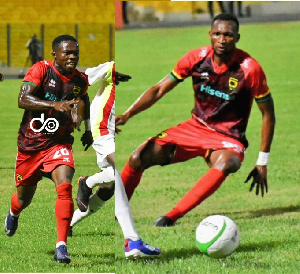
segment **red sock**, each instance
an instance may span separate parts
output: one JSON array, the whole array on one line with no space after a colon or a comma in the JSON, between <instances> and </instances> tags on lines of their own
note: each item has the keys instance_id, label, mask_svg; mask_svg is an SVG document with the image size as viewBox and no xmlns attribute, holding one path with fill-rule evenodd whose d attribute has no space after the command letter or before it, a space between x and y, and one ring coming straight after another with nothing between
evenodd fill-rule
<instances>
[{"instance_id":1,"label":"red sock","mask_svg":"<svg viewBox=\"0 0 300 274\"><path fill-rule=\"evenodd\" d=\"M138 170L131 167L130 168L129 162L127 162L124 167L122 171L121 176L125 189L128 199L129 201L135 189L138 185L141 179L143 172Z\"/></svg>"},{"instance_id":2,"label":"red sock","mask_svg":"<svg viewBox=\"0 0 300 274\"><path fill-rule=\"evenodd\" d=\"M168 214L164 215L175 221L181 217L198 205L204 200L215 192L221 185L227 176L221 171L217 169L212 168L202 177L199 180L194 187L187 192L187 193Z\"/></svg>"},{"instance_id":3,"label":"red sock","mask_svg":"<svg viewBox=\"0 0 300 274\"><path fill-rule=\"evenodd\" d=\"M55 205L55 214L57 222L57 230L58 238L57 242L62 241L67 242L67 236L69 232L71 220L73 215L74 209L74 204L72 198L72 185L69 183L62 183L62 184L58 186L56 190L57 194L57 199Z\"/></svg>"},{"instance_id":4,"label":"red sock","mask_svg":"<svg viewBox=\"0 0 300 274\"><path fill-rule=\"evenodd\" d=\"M17 191L16 194L15 192L11 198L11 208L10 208L12 213L16 216L18 216L22 210L23 210L18 201L18 196Z\"/></svg>"}]
</instances>

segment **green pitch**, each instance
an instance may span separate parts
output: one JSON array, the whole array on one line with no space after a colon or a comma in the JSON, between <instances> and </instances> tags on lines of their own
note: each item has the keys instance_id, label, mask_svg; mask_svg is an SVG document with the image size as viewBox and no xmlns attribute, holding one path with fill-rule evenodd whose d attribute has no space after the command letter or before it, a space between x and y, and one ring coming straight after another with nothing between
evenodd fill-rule
<instances>
[{"instance_id":1,"label":"green pitch","mask_svg":"<svg viewBox=\"0 0 300 274\"><path fill-rule=\"evenodd\" d=\"M56 221L54 213L54 207L56 196L54 183L50 180L44 178L39 184L31 205L22 212L20 216L18 229L15 235L10 238L4 234L4 221L9 208L11 195L15 192L14 181L14 168L17 149L17 134L23 111L17 107L17 100L22 80L6 80L0 84L0 130L1 134L0 143L1 150L0 171L0 189L1 193L0 208L0 222L1 226L0 237L0 272L49 272L65 272L69 273L74 272L101 272L114 272L115 252L114 245L115 237L114 204L113 200L109 201L102 210L74 227L74 236L68 240L68 248L72 261L69 265L58 264L53 258L56 240ZM96 154L91 146L85 153L80 141L81 133L75 132L75 141L73 149L76 167L76 171L73 182L73 196L76 209L77 208L75 200L77 192L77 177L84 175L91 175L99 171L96 161ZM90 91L92 99L96 89L92 87Z\"/></svg>"},{"instance_id":2,"label":"green pitch","mask_svg":"<svg viewBox=\"0 0 300 274\"><path fill-rule=\"evenodd\" d=\"M21 80L6 80L0 84L0 145L1 149L0 172L0 189L2 196L0 203L0 224L3 228L0 232L0 272L77 272L156 273L298 273L300 268L299 225L300 211L299 194L300 190L299 181L300 174L299 155L299 101L298 91L300 87L298 64L299 46L295 34L299 33L300 23L280 23L278 24L249 25L241 26L241 40L237 46L247 51L261 63L267 75L269 85L274 97L277 114L277 123L269 168L269 192L263 199L248 191L249 186L242 183L255 163L260 143L259 139L261 120L260 114L255 105L252 112L247 134L250 144L242 168L235 174L229 177L219 190L202 204L178 221L176 227L166 228L156 228L152 226L155 219L169 211L207 169L202 159L195 159L186 163L162 168L155 167L146 172L141 183L131 201L131 206L138 231L145 241L162 249L162 257L158 260L147 262L127 262L124 258L122 233L114 218L113 201L108 202L102 210L84 221L74 228L74 236L67 242L72 261L70 265L57 264L53 259L56 237L56 223L54 215L55 191L54 184L47 178L40 182L32 203L21 215L17 232L11 239L4 234L3 226L10 202L10 198L15 190L13 179L15 159L17 150L16 142L17 134L23 111L17 108L17 99L21 83ZM208 44L208 27L193 27L181 29L166 29L121 31L116 33L116 54L117 70L134 76L130 83L118 85L116 95L116 113L122 113L148 87L157 82L171 70L178 59L189 49ZM116 137L117 165L120 171L133 150L147 138L190 117L190 111L193 106L193 95L190 81L186 81L168 94L154 107L135 117L124 127L121 135ZM194 236L196 227L203 218L216 213L227 215L237 223L241 231L241 244L233 255L225 259L215 260L200 254L195 244ZM79 140L82 133L75 132L74 153L76 168L73 185L73 198L77 193L77 178L82 175L89 175L98 171L95 159L95 154L92 148L84 152ZM91 89L91 95L96 91Z\"/></svg>"},{"instance_id":3,"label":"green pitch","mask_svg":"<svg viewBox=\"0 0 300 274\"><path fill-rule=\"evenodd\" d=\"M230 176L217 192L195 209L178 221L176 226L168 228L153 228L153 222L159 217L170 211L180 198L195 184L196 180L206 172L207 166L201 158L192 160L185 163L163 167L153 167L146 172L130 203L137 228L143 240L162 249L162 256L159 260L148 262L125 262L122 248L123 238L120 228L116 227L116 273L300 273L300 253L299 236L300 224L299 179L300 173L299 154L300 150L299 95L300 84L299 75L299 44L294 34L299 33L300 22L291 22L241 26L241 39L237 46L248 52L260 62L267 76L269 86L274 98L277 115L277 123L268 172L269 192L264 198L248 192L249 186L243 183L249 172L255 165L260 145L261 115L254 103L247 132L250 145L241 168L237 173ZM116 70L132 75L132 80L117 87L116 92L116 113L120 114L127 109L142 92L169 73L177 61L187 50L209 44L208 33L209 27L202 26L178 29L163 29L123 30L116 33ZM118 169L121 170L132 151L147 138L190 117L190 112L193 106L193 93L190 79L178 86L154 106L130 120L122 129L122 134L116 137L116 158ZM236 252L228 258L219 260L211 259L201 254L195 244L195 230L199 222L207 216L214 214L221 214L229 216L237 223L241 232L241 242Z\"/></svg>"}]
</instances>

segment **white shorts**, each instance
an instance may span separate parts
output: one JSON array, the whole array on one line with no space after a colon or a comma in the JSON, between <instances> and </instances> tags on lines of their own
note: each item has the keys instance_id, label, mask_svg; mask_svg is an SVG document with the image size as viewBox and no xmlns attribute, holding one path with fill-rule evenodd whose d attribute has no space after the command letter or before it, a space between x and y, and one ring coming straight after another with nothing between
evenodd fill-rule
<instances>
[{"instance_id":1,"label":"white shorts","mask_svg":"<svg viewBox=\"0 0 300 274\"><path fill-rule=\"evenodd\" d=\"M100 168L104 168L110 165L107 160L107 156L115 152L115 136L111 134L110 134L99 137L95 140L94 141L92 146L96 152L97 156L97 163Z\"/></svg>"}]
</instances>

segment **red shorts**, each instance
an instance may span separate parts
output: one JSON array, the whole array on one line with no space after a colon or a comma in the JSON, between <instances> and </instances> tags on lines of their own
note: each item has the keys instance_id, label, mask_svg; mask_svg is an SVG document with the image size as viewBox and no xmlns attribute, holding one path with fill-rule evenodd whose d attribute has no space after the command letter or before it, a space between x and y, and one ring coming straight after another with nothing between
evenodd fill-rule
<instances>
[{"instance_id":1,"label":"red shorts","mask_svg":"<svg viewBox=\"0 0 300 274\"><path fill-rule=\"evenodd\" d=\"M27 153L18 151L16 162L15 175L15 185L34 185L42 179L42 172L48 173L53 171L57 166L62 165L67 165L74 168L74 161L72 153L72 146L69 144L60 144L51 147L47 149L34 153Z\"/></svg>"},{"instance_id":2,"label":"red shorts","mask_svg":"<svg viewBox=\"0 0 300 274\"><path fill-rule=\"evenodd\" d=\"M238 155L241 161L243 161L245 148L243 144L237 140L215 131L205 126L199 122L195 119L192 118L174 127L170 128L164 131L155 137L148 140L153 141L159 145L174 144L176 145L176 148L172 163L181 162L200 156L206 159L212 151L224 149L232 151Z\"/></svg>"}]
</instances>

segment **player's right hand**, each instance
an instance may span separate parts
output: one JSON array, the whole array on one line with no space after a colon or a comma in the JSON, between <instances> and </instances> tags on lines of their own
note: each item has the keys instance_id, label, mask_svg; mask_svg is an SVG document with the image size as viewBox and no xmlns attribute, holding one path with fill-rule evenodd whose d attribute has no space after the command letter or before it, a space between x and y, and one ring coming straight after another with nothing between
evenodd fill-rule
<instances>
[{"instance_id":1,"label":"player's right hand","mask_svg":"<svg viewBox=\"0 0 300 274\"><path fill-rule=\"evenodd\" d=\"M54 108L54 110L62 112L70 112L71 114L71 110L74 103L75 104L79 103L79 100L73 99L69 101L63 101L55 102L55 104L53 108Z\"/></svg>"}]
</instances>

